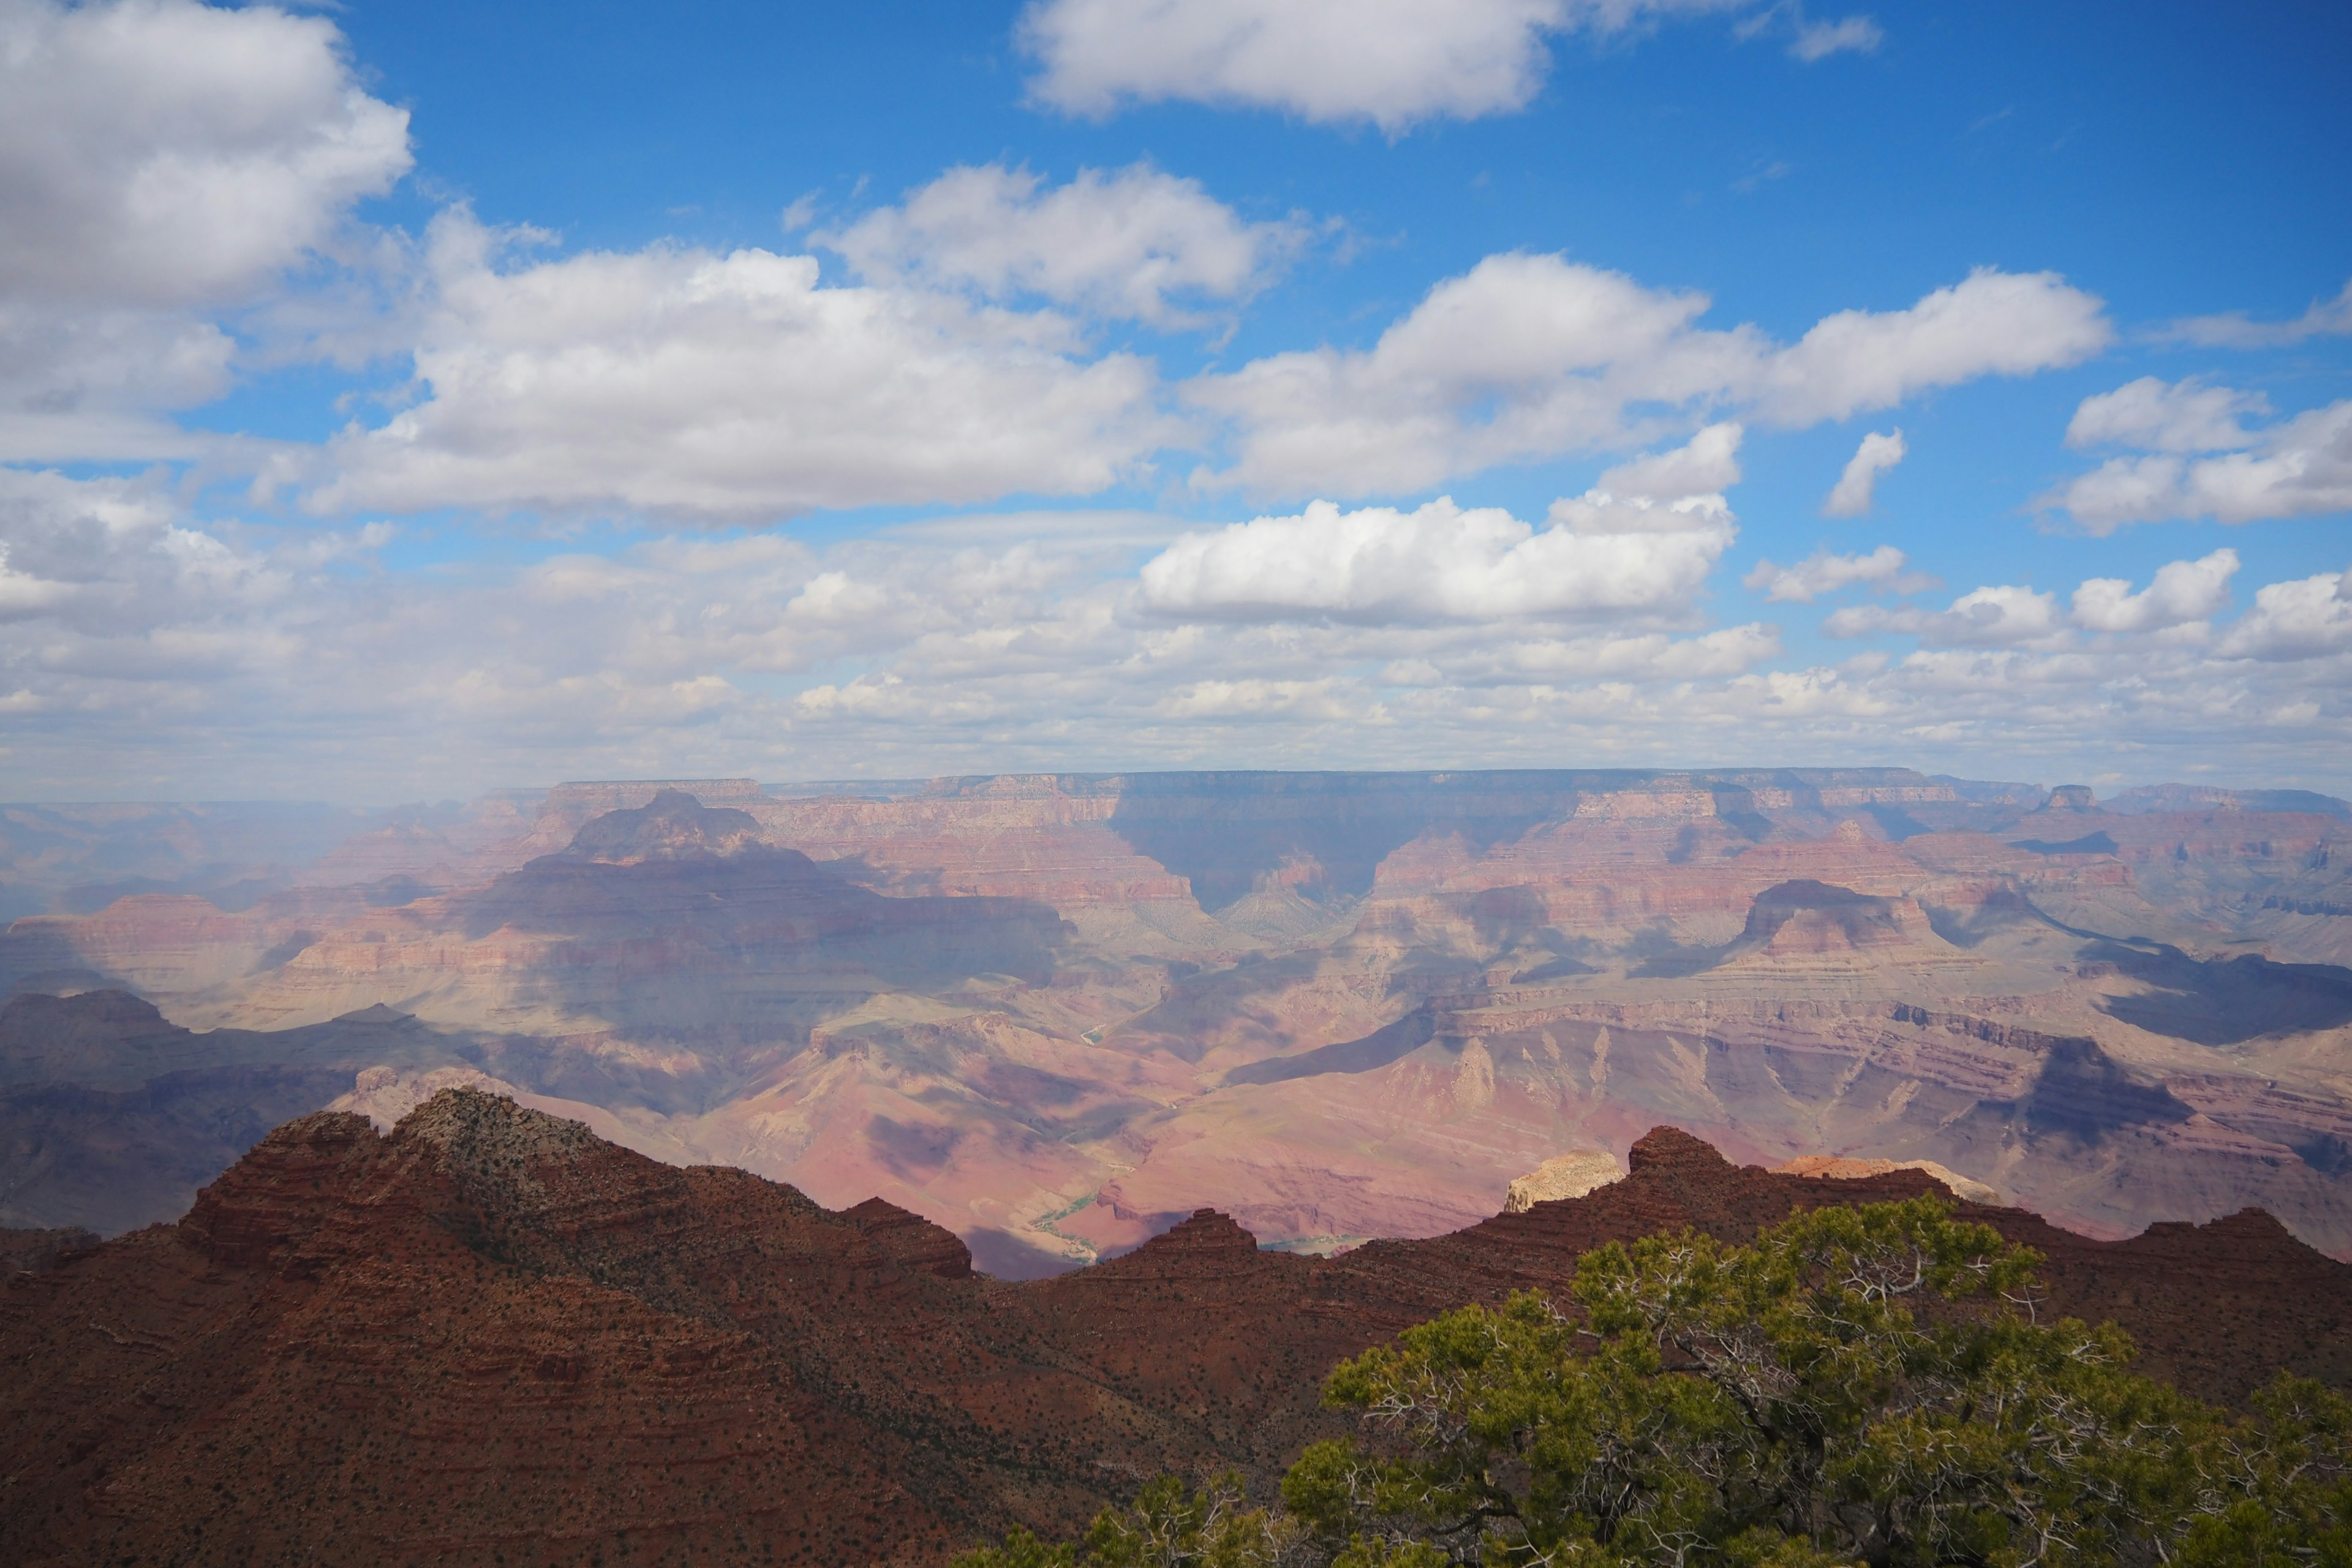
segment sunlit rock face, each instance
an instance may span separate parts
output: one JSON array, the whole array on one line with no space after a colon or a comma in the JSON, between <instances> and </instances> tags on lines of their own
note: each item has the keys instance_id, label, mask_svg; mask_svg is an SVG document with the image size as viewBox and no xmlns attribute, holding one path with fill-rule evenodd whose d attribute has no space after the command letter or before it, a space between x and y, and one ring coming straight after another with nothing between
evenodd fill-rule
<instances>
[{"instance_id":1,"label":"sunlit rock face","mask_svg":"<svg viewBox=\"0 0 2352 1568\"><path fill-rule=\"evenodd\" d=\"M1569 1149L1622 1157L1643 1129L1668 1120L1770 1167L1799 1158L1924 1161L2103 1237L2260 1204L2323 1249L2352 1254L2352 808L2316 795L2163 788L2116 796L1860 769L1721 773L1555 772L1024 775L768 792L748 779L569 784L353 834L260 876L226 860L174 882L146 838L105 849L156 871L121 898L65 893L0 936L0 1226L115 1228L164 1216L273 1121L354 1094L393 1103L444 1070L467 1070L667 1161L739 1163L841 1207L877 1196L947 1227L993 1273L1046 1273L1118 1253L1214 1205L1272 1246L1329 1253L1376 1237L1438 1235L1499 1208L1512 1182Z\"/></svg>"},{"instance_id":2,"label":"sunlit rock face","mask_svg":"<svg viewBox=\"0 0 2352 1568\"><path fill-rule=\"evenodd\" d=\"M1581 1150L1558 1155L1509 1184L1504 1205L1504 1213L1525 1213L1538 1203L1577 1198L1622 1178L1622 1173L1614 1156L1601 1150Z\"/></svg>"}]
</instances>

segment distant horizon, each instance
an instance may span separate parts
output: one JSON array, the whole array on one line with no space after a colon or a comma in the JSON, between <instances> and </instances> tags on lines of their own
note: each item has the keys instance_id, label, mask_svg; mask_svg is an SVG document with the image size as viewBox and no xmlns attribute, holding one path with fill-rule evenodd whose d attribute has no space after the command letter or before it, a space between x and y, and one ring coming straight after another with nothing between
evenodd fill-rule
<instances>
[{"instance_id":1,"label":"distant horizon","mask_svg":"<svg viewBox=\"0 0 2352 1568\"><path fill-rule=\"evenodd\" d=\"M1423 768L1238 767L1088 769L1013 769L988 772L824 778L761 778L751 773L561 778L549 783L499 784L464 794L379 801L340 799L325 795L0 799L0 808L317 807L363 812L457 806L504 796L540 797L568 786L629 787L752 784L766 797L893 788L915 792L936 784L1018 779L1098 782L1150 777L1187 778L1217 775L1410 779L1465 775L1580 775L1635 780L1657 778L1716 779L1742 774L1909 773L1929 783L1993 790L2052 791L2071 787L2090 788L2098 802L2173 789L2226 795L2312 795L2352 810L2352 784L2343 795L2301 785L2227 784L2179 778L2152 778L2108 786L2057 775L2045 779L2001 779L1883 763L1839 764L1801 763L1682 766L1445 766Z\"/></svg>"}]
</instances>

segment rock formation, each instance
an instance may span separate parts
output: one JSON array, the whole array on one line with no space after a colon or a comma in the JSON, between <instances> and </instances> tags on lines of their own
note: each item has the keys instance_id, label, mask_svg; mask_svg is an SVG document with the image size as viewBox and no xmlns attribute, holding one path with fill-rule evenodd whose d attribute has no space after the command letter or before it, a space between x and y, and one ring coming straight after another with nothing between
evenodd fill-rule
<instances>
[{"instance_id":1,"label":"rock formation","mask_svg":"<svg viewBox=\"0 0 2352 1568\"><path fill-rule=\"evenodd\" d=\"M1999 1193L1988 1184L1958 1175L1933 1161L1897 1161L1821 1155L1801 1156L1776 1168L1778 1173L1818 1179L1845 1181L1886 1174L1896 1170L1914 1170L1926 1173L1957 1197L1979 1204L1996 1205L2001 1201Z\"/></svg>"},{"instance_id":2,"label":"rock formation","mask_svg":"<svg viewBox=\"0 0 2352 1568\"><path fill-rule=\"evenodd\" d=\"M1525 1213L1538 1203L1581 1197L1599 1187L1622 1179L1622 1173L1614 1156L1602 1150L1578 1150L1552 1157L1528 1173L1513 1180L1507 1192L1503 1212L1510 1214Z\"/></svg>"},{"instance_id":3,"label":"rock formation","mask_svg":"<svg viewBox=\"0 0 2352 1568\"><path fill-rule=\"evenodd\" d=\"M2101 1236L2261 1205L2318 1247L2352 1258L2352 808L2298 792L2043 790L1857 769L1003 776L771 793L748 780L578 784L380 820L308 863L203 869L156 847L168 834L252 848L202 812L126 812L121 844L96 816L0 809L0 857L15 879L70 850L78 878L116 859L156 874L78 892L0 935L0 1224L118 1228L170 1215L268 1125L350 1094L360 1070L473 1071L660 1158L752 1168L839 1207L876 1194L951 1229L996 1273L1062 1269L1139 1246L1209 1202L1265 1240L1310 1253L1456 1229L1499 1207L1513 1179L1567 1148L1625 1154L1645 1127L1673 1121L1766 1166L1821 1152L1937 1165Z\"/></svg>"},{"instance_id":4,"label":"rock formation","mask_svg":"<svg viewBox=\"0 0 2352 1568\"><path fill-rule=\"evenodd\" d=\"M68 1253L97 1246L101 1239L94 1233L78 1226L51 1229L0 1229L0 1276L39 1273L54 1266Z\"/></svg>"},{"instance_id":5,"label":"rock formation","mask_svg":"<svg viewBox=\"0 0 2352 1568\"><path fill-rule=\"evenodd\" d=\"M1331 1260L1266 1251L1227 1216L1203 1209L1124 1258L1024 1285L977 1277L954 1237L883 1202L830 1213L793 1190L731 1169L665 1165L495 1095L443 1089L383 1137L362 1116L322 1112L281 1126L203 1193L184 1218L78 1252L0 1287L0 1532L13 1562L583 1563L930 1563L1013 1522L1062 1533L1156 1472L1235 1464L1261 1488L1339 1420L1317 1397L1330 1364L1447 1307L1528 1287L1559 1292L1580 1252L1685 1224L1738 1240L1801 1205L1907 1196L1932 1189L1915 1171L1826 1183L1734 1166L1704 1142L1664 1128L1635 1140L1623 1180L1424 1241L1379 1241ZM2352 1383L2352 1275L2254 1212L2106 1244L2057 1230L2020 1209L1961 1207L2048 1256L2049 1310L2123 1321L2150 1370L2207 1397L2240 1401L2278 1365Z\"/></svg>"}]
</instances>

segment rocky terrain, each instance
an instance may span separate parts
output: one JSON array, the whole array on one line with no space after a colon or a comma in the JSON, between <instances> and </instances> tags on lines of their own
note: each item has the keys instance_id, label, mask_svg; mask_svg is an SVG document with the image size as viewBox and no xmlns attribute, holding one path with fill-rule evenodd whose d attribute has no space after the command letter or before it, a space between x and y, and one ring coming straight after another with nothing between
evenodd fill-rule
<instances>
[{"instance_id":1,"label":"rocky terrain","mask_svg":"<svg viewBox=\"0 0 2352 1568\"><path fill-rule=\"evenodd\" d=\"M1623 1179L1425 1241L1380 1241L1329 1260L1265 1250L1229 1217L1204 1209L1119 1259L1027 1284L987 1279L952 1234L879 1200L837 1212L740 1170L660 1163L503 1098L458 1088L436 1093L384 1137L362 1115L320 1112L279 1128L201 1194L184 1220L49 1254L0 1287L0 1535L15 1563L931 1563L1014 1521L1062 1532L1157 1472L1234 1463L1262 1488L1335 1419L1316 1399L1331 1363L1444 1308L1527 1287L1558 1289L1584 1249L1685 1225L1739 1240L1801 1205L1881 1199L1934 1190L1916 1171L1832 1181L1734 1166L1699 1140L1663 1128L1634 1141ZM2280 1365L2352 1384L2352 1274L2254 1212L2108 1244L2068 1234L2017 1208L1963 1207L2048 1256L2046 1310L2121 1321L2142 1345L2145 1367L2207 1397L2237 1402Z\"/></svg>"},{"instance_id":2,"label":"rocky terrain","mask_svg":"<svg viewBox=\"0 0 2352 1568\"><path fill-rule=\"evenodd\" d=\"M0 810L10 886L56 889L0 940L0 1226L122 1227L171 1215L270 1123L330 1103L409 1105L457 1068L664 1160L738 1164L842 1208L877 1195L955 1231L987 1272L1024 1278L1117 1255L1213 1204L1270 1244L1307 1252L1454 1230L1500 1208L1511 1180L1570 1147L1624 1155L1644 1128L1670 1121L1768 1167L1807 1157L1930 1162L2091 1235L2263 1207L2323 1251L2352 1258L2352 806L2317 795L2162 787L2115 796L1860 769L1685 773L1580 772L1009 777L769 790L750 780L581 784L372 817L312 858L247 865L257 830L152 808L111 827L57 807ZM138 886L98 880L100 863L147 868Z\"/></svg>"}]
</instances>

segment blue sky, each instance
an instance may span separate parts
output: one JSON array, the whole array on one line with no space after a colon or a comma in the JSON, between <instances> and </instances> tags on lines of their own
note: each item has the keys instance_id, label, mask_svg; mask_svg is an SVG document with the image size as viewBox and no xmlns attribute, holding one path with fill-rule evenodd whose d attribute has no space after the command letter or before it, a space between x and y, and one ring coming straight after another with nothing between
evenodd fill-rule
<instances>
[{"instance_id":1,"label":"blue sky","mask_svg":"<svg viewBox=\"0 0 2352 1568\"><path fill-rule=\"evenodd\" d=\"M438 797L562 777L742 773L773 779L1061 768L1897 763L1991 777L2352 786L2352 205L2344 201L2352 18L2336 5L1799 7L1709 0L1036 0L1028 5L343 5L329 11L0 1L0 795Z\"/></svg>"}]
</instances>

